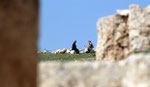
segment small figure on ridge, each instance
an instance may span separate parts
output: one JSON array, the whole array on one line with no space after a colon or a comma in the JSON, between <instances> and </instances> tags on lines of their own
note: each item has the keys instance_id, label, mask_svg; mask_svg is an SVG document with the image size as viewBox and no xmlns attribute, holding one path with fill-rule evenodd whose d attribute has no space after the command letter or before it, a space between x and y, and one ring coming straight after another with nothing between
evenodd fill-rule
<instances>
[{"instance_id":1,"label":"small figure on ridge","mask_svg":"<svg viewBox=\"0 0 150 87\"><path fill-rule=\"evenodd\" d=\"M79 52L79 51L76 46L76 42L77 42L75 39L72 45L72 50L76 51L74 52L78 54Z\"/></svg>"},{"instance_id":2,"label":"small figure on ridge","mask_svg":"<svg viewBox=\"0 0 150 87\"><path fill-rule=\"evenodd\" d=\"M89 45L87 46L85 46L85 51L86 53L90 53L93 49L94 47L91 41L90 40L88 41Z\"/></svg>"}]
</instances>

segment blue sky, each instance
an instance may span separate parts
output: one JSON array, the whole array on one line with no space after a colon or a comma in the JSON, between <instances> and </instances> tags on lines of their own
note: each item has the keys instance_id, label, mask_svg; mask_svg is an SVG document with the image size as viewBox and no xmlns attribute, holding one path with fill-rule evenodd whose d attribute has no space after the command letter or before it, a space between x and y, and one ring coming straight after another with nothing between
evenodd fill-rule
<instances>
[{"instance_id":1,"label":"blue sky","mask_svg":"<svg viewBox=\"0 0 150 87\"><path fill-rule=\"evenodd\" d=\"M84 48L84 45L88 45L88 39L89 41L90 39L96 48L97 40L97 33L96 24L99 18L110 15L115 14L117 9L128 9L129 5L132 4L138 4L142 7L145 7L149 5L150 3L150 1L148 0L40 0L40 17L39 24L40 22L39 28L40 32L39 33L39 43L38 41L39 50L43 51L44 49L45 48L52 51L59 49L67 48L67 49L71 48L72 44L74 40L77 40L77 48L82 49Z\"/></svg>"}]
</instances>

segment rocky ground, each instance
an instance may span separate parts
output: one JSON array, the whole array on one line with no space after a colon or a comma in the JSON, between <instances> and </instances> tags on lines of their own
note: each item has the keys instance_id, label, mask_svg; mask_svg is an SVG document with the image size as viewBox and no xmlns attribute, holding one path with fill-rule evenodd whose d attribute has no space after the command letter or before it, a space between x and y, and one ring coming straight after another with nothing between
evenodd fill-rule
<instances>
[{"instance_id":1,"label":"rocky ground","mask_svg":"<svg viewBox=\"0 0 150 87\"><path fill-rule=\"evenodd\" d=\"M137 54L131 55L129 57L124 60L117 62L108 61L96 62L80 62L82 61L75 62L77 61L65 63L55 62L41 62L39 65L39 79L38 84L39 82L39 87L150 87L150 60L150 54L146 54L141 53Z\"/></svg>"}]
</instances>

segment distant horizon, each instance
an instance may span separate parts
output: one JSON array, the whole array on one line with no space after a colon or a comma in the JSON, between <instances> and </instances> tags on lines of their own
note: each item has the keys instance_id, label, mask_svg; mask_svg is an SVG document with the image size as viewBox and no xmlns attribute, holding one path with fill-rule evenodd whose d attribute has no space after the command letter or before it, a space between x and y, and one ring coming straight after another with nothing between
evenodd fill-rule
<instances>
[{"instance_id":1,"label":"distant horizon","mask_svg":"<svg viewBox=\"0 0 150 87\"><path fill-rule=\"evenodd\" d=\"M84 45L88 45L88 40L91 40L95 48L96 48L97 42L97 29L96 24L99 19L103 17L112 15L116 13L116 10L121 9L128 9L130 4L137 4L141 6L143 8L147 7L150 3L148 0L143 1L141 0L122 0L124 1L119 0L111 1L107 0L103 1L95 0L78 0L74 1L68 0L40 0L40 6L41 4L40 11L40 19L39 24L40 22L39 30L40 28L38 46L40 51L42 51L46 48L48 50L54 51L58 49L64 49L62 48L70 49L74 40L77 40L77 48L80 49L84 49Z\"/></svg>"}]
</instances>

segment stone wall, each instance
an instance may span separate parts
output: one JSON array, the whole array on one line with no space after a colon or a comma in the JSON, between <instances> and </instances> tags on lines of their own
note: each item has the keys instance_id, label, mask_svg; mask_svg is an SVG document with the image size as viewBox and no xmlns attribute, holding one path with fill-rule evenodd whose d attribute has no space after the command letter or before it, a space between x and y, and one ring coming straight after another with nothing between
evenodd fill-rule
<instances>
[{"instance_id":1,"label":"stone wall","mask_svg":"<svg viewBox=\"0 0 150 87\"><path fill-rule=\"evenodd\" d=\"M97 60L110 60L112 61L124 59L126 57L130 54L137 52L142 51L149 49L150 49L150 11L150 7L144 8L139 7L141 6L135 5L131 5L129 9L130 10L118 10L116 15L105 17L100 19L97 24L98 30L98 41L96 51Z\"/></svg>"},{"instance_id":2,"label":"stone wall","mask_svg":"<svg viewBox=\"0 0 150 87\"><path fill-rule=\"evenodd\" d=\"M122 61L118 62L105 61L99 62L71 62L67 63L51 62L41 62L39 65L39 79L38 83L39 87L150 87L150 63L149 58L150 60L150 55L148 54L133 54L135 55L130 55L129 57Z\"/></svg>"},{"instance_id":3,"label":"stone wall","mask_svg":"<svg viewBox=\"0 0 150 87\"><path fill-rule=\"evenodd\" d=\"M36 87L36 70L37 56L36 51L37 53L37 46L38 18L38 0L0 0L0 46L0 87Z\"/></svg>"}]
</instances>

